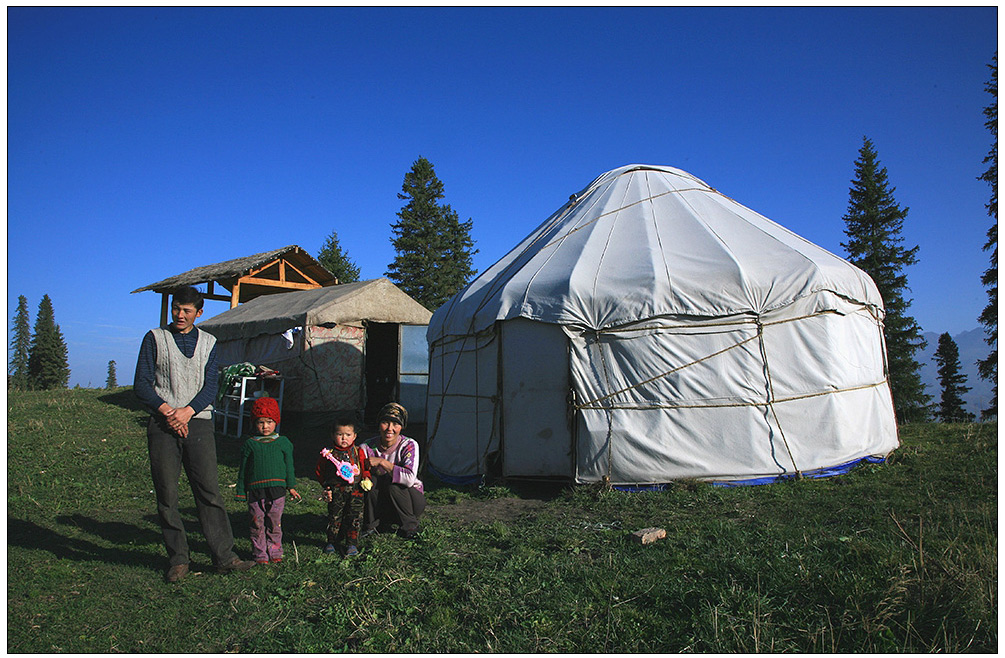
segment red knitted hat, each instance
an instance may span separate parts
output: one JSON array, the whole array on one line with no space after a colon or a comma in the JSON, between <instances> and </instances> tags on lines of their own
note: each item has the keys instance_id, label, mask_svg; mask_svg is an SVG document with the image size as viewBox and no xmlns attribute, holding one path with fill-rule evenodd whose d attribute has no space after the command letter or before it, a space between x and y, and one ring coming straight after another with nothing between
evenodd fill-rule
<instances>
[{"instance_id":1,"label":"red knitted hat","mask_svg":"<svg viewBox=\"0 0 1005 658\"><path fill-rule=\"evenodd\" d=\"M250 414L252 420L263 417L272 419L275 423L279 424L280 420L280 412L278 404L275 398L269 397L262 397L254 400L251 406Z\"/></svg>"}]
</instances>

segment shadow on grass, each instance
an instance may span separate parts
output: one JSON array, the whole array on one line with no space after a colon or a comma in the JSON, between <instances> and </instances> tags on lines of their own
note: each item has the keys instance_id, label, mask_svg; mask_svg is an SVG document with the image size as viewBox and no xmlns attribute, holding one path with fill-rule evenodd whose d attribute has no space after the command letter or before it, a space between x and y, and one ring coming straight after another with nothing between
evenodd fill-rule
<instances>
[{"instance_id":1,"label":"shadow on grass","mask_svg":"<svg viewBox=\"0 0 1005 658\"><path fill-rule=\"evenodd\" d=\"M423 478L424 487L427 494L440 491L453 491L467 494L477 498L512 497L528 500L535 500L548 502L559 498L573 486L568 483L556 481L542 480L497 479L489 482L485 485L475 484L466 485L446 483L427 471ZM497 495L494 490L501 492L508 492L508 496L503 494Z\"/></svg>"},{"instance_id":2,"label":"shadow on grass","mask_svg":"<svg viewBox=\"0 0 1005 658\"><path fill-rule=\"evenodd\" d=\"M148 410L146 406L142 404L136 396L131 387L122 389L97 397L99 401L110 405L119 407L128 411L143 412L143 415L136 419L136 423L140 426L145 428L148 423Z\"/></svg>"},{"instance_id":3,"label":"shadow on grass","mask_svg":"<svg viewBox=\"0 0 1005 658\"><path fill-rule=\"evenodd\" d=\"M98 397L98 400L104 403L122 408L131 411L139 411L146 412L147 409L136 396L132 388L131 387L123 389L117 390Z\"/></svg>"},{"instance_id":4,"label":"shadow on grass","mask_svg":"<svg viewBox=\"0 0 1005 658\"><path fill-rule=\"evenodd\" d=\"M58 558L79 561L91 561L154 568L149 551L140 550L130 546L130 542L152 543L160 541L160 533L125 523L100 521L78 514L56 518L59 524L76 528L115 544L110 547L101 546L86 539L71 536L26 520L8 518L8 546L47 551Z\"/></svg>"},{"instance_id":5,"label":"shadow on grass","mask_svg":"<svg viewBox=\"0 0 1005 658\"><path fill-rule=\"evenodd\" d=\"M326 533L327 519L325 515L318 513L290 511L288 506L283 515L283 544L288 546L292 540L301 546L312 545L323 547L326 542ZM243 526L235 527L235 533L241 532L245 538L249 535L246 517Z\"/></svg>"}]
</instances>

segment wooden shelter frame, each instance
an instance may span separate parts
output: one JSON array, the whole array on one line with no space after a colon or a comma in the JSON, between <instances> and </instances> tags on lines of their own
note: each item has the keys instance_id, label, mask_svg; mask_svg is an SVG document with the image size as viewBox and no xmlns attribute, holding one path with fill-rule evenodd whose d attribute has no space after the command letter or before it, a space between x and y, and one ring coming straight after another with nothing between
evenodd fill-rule
<instances>
[{"instance_id":1,"label":"wooden shelter frame","mask_svg":"<svg viewBox=\"0 0 1005 658\"><path fill-rule=\"evenodd\" d=\"M170 295L182 287L207 284L205 299L230 302L231 308L262 295L319 288L339 284L338 279L305 251L295 244L284 248L196 268L189 271L140 288L131 292L155 291L162 294L160 320L161 326L167 326L170 306ZM225 289L226 295L217 290L217 285Z\"/></svg>"}]
</instances>

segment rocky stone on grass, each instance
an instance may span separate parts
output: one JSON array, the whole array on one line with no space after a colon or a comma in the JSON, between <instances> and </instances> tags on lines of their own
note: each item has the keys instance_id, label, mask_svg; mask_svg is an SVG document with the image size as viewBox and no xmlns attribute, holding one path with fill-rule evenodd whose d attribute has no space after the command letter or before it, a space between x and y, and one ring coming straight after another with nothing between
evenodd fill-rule
<instances>
[{"instance_id":1,"label":"rocky stone on grass","mask_svg":"<svg viewBox=\"0 0 1005 658\"><path fill-rule=\"evenodd\" d=\"M634 532L629 536L632 540L643 545L646 545L654 543L658 540L666 537L666 530L661 528L645 528Z\"/></svg>"}]
</instances>

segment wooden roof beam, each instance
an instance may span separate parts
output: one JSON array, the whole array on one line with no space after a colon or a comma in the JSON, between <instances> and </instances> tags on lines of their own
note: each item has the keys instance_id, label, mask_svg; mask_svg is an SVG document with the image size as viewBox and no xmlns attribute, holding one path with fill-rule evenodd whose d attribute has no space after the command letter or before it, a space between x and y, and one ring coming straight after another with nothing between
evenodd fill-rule
<instances>
[{"instance_id":1,"label":"wooden roof beam","mask_svg":"<svg viewBox=\"0 0 1005 658\"><path fill-rule=\"evenodd\" d=\"M313 284L312 288L324 286L314 278L305 273L295 265L289 262L284 258L280 258L253 269L249 270L247 274L241 277L241 281L247 282L249 277L254 277L278 265L279 282L288 282L287 267L305 280L304 281ZM259 281L270 281L274 283L277 280L260 278Z\"/></svg>"},{"instance_id":2,"label":"wooden roof beam","mask_svg":"<svg viewBox=\"0 0 1005 658\"><path fill-rule=\"evenodd\" d=\"M318 283L303 283L287 281L280 281L255 277L242 277L238 284L251 284L260 285L273 288L285 288L301 290L314 289L321 287Z\"/></svg>"}]
</instances>

